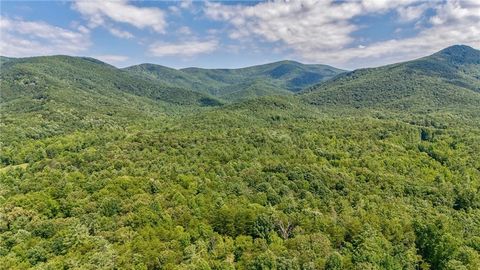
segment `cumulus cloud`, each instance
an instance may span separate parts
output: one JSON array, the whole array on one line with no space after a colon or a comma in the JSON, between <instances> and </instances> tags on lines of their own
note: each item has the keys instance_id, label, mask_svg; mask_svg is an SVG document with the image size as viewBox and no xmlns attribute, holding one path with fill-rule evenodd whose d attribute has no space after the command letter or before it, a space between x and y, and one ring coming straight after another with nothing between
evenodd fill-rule
<instances>
[{"instance_id":1,"label":"cumulus cloud","mask_svg":"<svg viewBox=\"0 0 480 270\"><path fill-rule=\"evenodd\" d=\"M184 9L188 9L192 7L193 3L193 1L191 0L182 0L180 3L180 7Z\"/></svg>"},{"instance_id":2,"label":"cumulus cloud","mask_svg":"<svg viewBox=\"0 0 480 270\"><path fill-rule=\"evenodd\" d=\"M391 11L396 11L404 22L420 18L428 7L424 3L413 0L398 0L394 1L380 0L346 1L320 0L292 0L290 1L278 1L262 2L255 5L228 5L220 3L207 3L205 9L206 16L214 20L223 21L230 23L229 37L233 39L240 40L251 38L260 38L269 42L277 42L294 51L296 55L308 61L334 64L349 68L372 59L372 63L382 64L397 60L404 60L431 52L453 44L461 43L473 45L478 44L480 16L479 1L459 1L451 0L444 2L435 2L431 7L436 15L430 19L429 24L420 29L416 36L402 39L394 39L358 46L359 39L353 34L361 28L355 19L365 15L384 14Z\"/></svg>"},{"instance_id":3,"label":"cumulus cloud","mask_svg":"<svg viewBox=\"0 0 480 270\"><path fill-rule=\"evenodd\" d=\"M363 7L361 8L366 12L384 12L392 9L395 8L406 6L416 2L420 2L417 0L394 0L396 1L388 0L362 0L356 2ZM333 2L331 1L326 1L329 2Z\"/></svg>"},{"instance_id":4,"label":"cumulus cloud","mask_svg":"<svg viewBox=\"0 0 480 270\"><path fill-rule=\"evenodd\" d=\"M450 1L435 7L435 11L436 15L429 19L432 25L421 30L416 36L402 39L393 39L374 43L362 49L356 48L348 48L340 51L337 55L341 62L345 62L349 61L353 63L356 61L361 64L366 59L372 62L377 61L378 65L394 61L402 61L426 55L455 44L464 44L476 47L480 46L480 3L476 2L454 1ZM318 54L313 53L309 56L314 57Z\"/></svg>"},{"instance_id":5,"label":"cumulus cloud","mask_svg":"<svg viewBox=\"0 0 480 270\"><path fill-rule=\"evenodd\" d=\"M149 28L159 33L164 33L167 25L164 12L161 9L152 7L139 7L129 4L127 0L117 0L113 1L105 0L100 1L82 0L78 0L73 3L72 7L83 15L89 22L89 27L94 28L94 27L103 26L109 28L109 22L115 22L128 24L140 29ZM124 33L116 36L128 37L130 36Z\"/></svg>"},{"instance_id":6,"label":"cumulus cloud","mask_svg":"<svg viewBox=\"0 0 480 270\"><path fill-rule=\"evenodd\" d=\"M398 15L401 22L408 22L416 20L420 18L428 8L430 6L427 4L421 4L421 5L402 7L398 8L397 11Z\"/></svg>"},{"instance_id":7,"label":"cumulus cloud","mask_svg":"<svg viewBox=\"0 0 480 270\"><path fill-rule=\"evenodd\" d=\"M120 38L129 39L134 37L134 35L127 31L126 31L116 28L109 26L111 27L107 27L107 30L113 35Z\"/></svg>"},{"instance_id":8,"label":"cumulus cloud","mask_svg":"<svg viewBox=\"0 0 480 270\"><path fill-rule=\"evenodd\" d=\"M218 47L218 41L214 40L207 41L189 41L178 43L157 43L153 44L149 47L149 51L152 55L160 57L167 56L172 56L189 57L201 54L209 53L215 51Z\"/></svg>"},{"instance_id":9,"label":"cumulus cloud","mask_svg":"<svg viewBox=\"0 0 480 270\"><path fill-rule=\"evenodd\" d=\"M279 1L263 2L253 6L238 5L234 6L217 3L208 3L205 10L206 15L215 20L222 20L231 23L234 27L230 34L232 38L238 39L252 35L260 36L271 42L281 41L295 49L300 47L304 50L314 50L318 48L331 49L342 47L354 41L350 34L359 28L349 20L368 12L381 12L410 3L412 0L389 1L367 0L362 2L346 1L342 2L310 0L293 0L291 1Z\"/></svg>"},{"instance_id":10,"label":"cumulus cloud","mask_svg":"<svg viewBox=\"0 0 480 270\"><path fill-rule=\"evenodd\" d=\"M71 30L51 25L41 21L29 21L18 19L13 19L6 17L0 17L0 32L1 36L0 49L0 55L16 57L21 57L37 55L66 54L75 54L84 51L90 47L91 43L88 29L80 25L76 30Z\"/></svg>"}]
</instances>

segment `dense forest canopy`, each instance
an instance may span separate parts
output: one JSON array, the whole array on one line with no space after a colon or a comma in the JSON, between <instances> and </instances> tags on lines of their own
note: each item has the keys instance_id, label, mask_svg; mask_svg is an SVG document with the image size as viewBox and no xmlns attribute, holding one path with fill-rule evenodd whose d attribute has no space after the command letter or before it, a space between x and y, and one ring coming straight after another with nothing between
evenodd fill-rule
<instances>
[{"instance_id":1,"label":"dense forest canopy","mask_svg":"<svg viewBox=\"0 0 480 270\"><path fill-rule=\"evenodd\" d=\"M383 67L346 72L323 66L303 66L299 63L283 62L241 70L179 70L143 65L121 70L94 59L60 56L14 59L1 57L0 194L0 269L451 269L480 269L480 79L480 51L464 46L454 46L422 59ZM313 81L308 79L325 77L325 68L335 73L325 80ZM294 78L306 78L297 82L304 90L289 86ZM244 76L251 76L249 72L261 75L249 81ZM202 82L200 89L190 86Z\"/></svg>"}]
</instances>

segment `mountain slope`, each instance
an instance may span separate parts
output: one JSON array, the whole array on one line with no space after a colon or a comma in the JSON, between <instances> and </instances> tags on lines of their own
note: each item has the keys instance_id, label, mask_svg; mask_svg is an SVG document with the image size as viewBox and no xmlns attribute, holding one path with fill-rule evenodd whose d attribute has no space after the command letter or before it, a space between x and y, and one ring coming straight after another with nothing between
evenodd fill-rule
<instances>
[{"instance_id":1,"label":"mountain slope","mask_svg":"<svg viewBox=\"0 0 480 270\"><path fill-rule=\"evenodd\" d=\"M86 58L63 56L49 56L47 57L38 57L18 59L7 61L2 67L2 75L7 83L9 82L7 77L16 82L22 81L25 79L42 77L55 80L64 85L86 91L110 95L114 95L118 92L122 92L174 104L187 105L201 105L205 103L214 103L208 96L178 87L174 87L167 84L161 84L156 81L150 80L136 76L116 68L93 58ZM6 92L7 100L9 95L15 96L17 94L11 87L7 87Z\"/></svg>"},{"instance_id":2,"label":"mountain slope","mask_svg":"<svg viewBox=\"0 0 480 270\"><path fill-rule=\"evenodd\" d=\"M152 79L159 80L164 83L166 83L180 87L189 89L194 90L197 92L202 92L207 93L207 89L215 87L215 81L212 87L212 82L208 82L199 80L192 76L187 73L171 68L159 65L146 63L125 68L123 69L131 73Z\"/></svg>"},{"instance_id":3,"label":"mountain slope","mask_svg":"<svg viewBox=\"0 0 480 270\"><path fill-rule=\"evenodd\" d=\"M240 83L246 80L264 79L269 81L273 84L293 92L298 91L305 87L330 78L345 71L324 65L307 65L292 61L280 61L277 62L261 65L237 69L209 69L191 68L181 69L185 72L200 78L207 77L224 83L233 84Z\"/></svg>"},{"instance_id":4,"label":"mountain slope","mask_svg":"<svg viewBox=\"0 0 480 270\"><path fill-rule=\"evenodd\" d=\"M259 79L254 81L249 81L245 83L238 84L223 88L222 90L225 94L219 96L221 99L226 100L235 101L240 100L251 99L266 96L274 96L278 95L285 96L292 95L292 92L282 89L263 80Z\"/></svg>"},{"instance_id":5,"label":"mountain slope","mask_svg":"<svg viewBox=\"0 0 480 270\"><path fill-rule=\"evenodd\" d=\"M251 85L255 85L259 88L266 88L279 94L285 94L285 91L298 92L304 88L333 77L344 71L329 66L321 65L306 65L292 61L282 61L268 64L238 69L213 69L189 68L178 70L164 67L159 65L147 64L143 64L126 68L127 71L160 80L160 81L194 90L199 92L212 94L219 97L228 95L231 97L230 93L246 91L237 96L244 98L247 97L256 97L257 91L251 91Z\"/></svg>"},{"instance_id":6,"label":"mountain slope","mask_svg":"<svg viewBox=\"0 0 480 270\"><path fill-rule=\"evenodd\" d=\"M175 109L178 105L195 106L213 105L220 104L217 100L207 95L176 87L161 84L156 81L138 77L94 59L63 56L25 58L2 60L0 80L0 110L3 124L13 127L5 129L13 133L2 135L17 138L27 137L32 138L38 138L73 130L96 126L107 126L114 121L140 119Z\"/></svg>"},{"instance_id":7,"label":"mountain slope","mask_svg":"<svg viewBox=\"0 0 480 270\"><path fill-rule=\"evenodd\" d=\"M318 84L302 93L301 98L309 103L322 106L340 105L361 108L385 108L415 110L431 109L451 107L468 107L477 108L480 104L480 52L467 46L452 46L430 56L412 61L375 68L361 69L346 73L326 82Z\"/></svg>"}]
</instances>

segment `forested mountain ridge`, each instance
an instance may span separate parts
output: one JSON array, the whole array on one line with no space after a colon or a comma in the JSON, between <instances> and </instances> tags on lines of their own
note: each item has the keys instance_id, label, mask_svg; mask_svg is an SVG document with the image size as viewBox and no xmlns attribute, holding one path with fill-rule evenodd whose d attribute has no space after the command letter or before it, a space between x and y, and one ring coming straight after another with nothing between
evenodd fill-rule
<instances>
[{"instance_id":1,"label":"forested mountain ridge","mask_svg":"<svg viewBox=\"0 0 480 270\"><path fill-rule=\"evenodd\" d=\"M175 69L155 64L144 63L146 64L141 64L125 68L123 69L127 71L140 76L143 76L163 82L165 82L194 90L198 92L207 92L205 89L209 87L209 83L204 81L198 80L190 75Z\"/></svg>"},{"instance_id":2,"label":"forested mountain ridge","mask_svg":"<svg viewBox=\"0 0 480 270\"><path fill-rule=\"evenodd\" d=\"M419 106L400 108L385 105L395 101L389 96L371 102L320 103L312 105L303 98L310 94L267 96L226 103L219 106L206 106L187 96L184 105L142 89L143 83L157 94L166 93L150 85L158 83L157 79L134 75L90 59L62 57L48 58L7 66L19 59L1 59L0 178L0 269L249 269L309 270L367 269L478 270L480 265L480 109L467 100L459 98L449 105L419 112ZM451 59L444 72L421 62L421 67L405 68L424 80L435 80L438 86L458 90L458 79L463 82L462 89L476 95L475 57L460 48L461 53L445 51L432 60L434 67L443 59ZM271 91L260 81L244 84L251 91ZM377 76L366 78L382 93ZM401 85L404 81L394 81L389 85ZM242 96L244 91L231 94Z\"/></svg>"},{"instance_id":3,"label":"forested mountain ridge","mask_svg":"<svg viewBox=\"0 0 480 270\"><path fill-rule=\"evenodd\" d=\"M480 104L480 52L468 46L455 45L430 56L411 61L375 68L361 69L342 74L333 79L309 88L302 93L301 98L307 102L321 106L346 106L372 108L386 108L417 111L427 109L465 107L478 108Z\"/></svg>"},{"instance_id":4,"label":"forested mountain ridge","mask_svg":"<svg viewBox=\"0 0 480 270\"><path fill-rule=\"evenodd\" d=\"M0 109L2 124L10 127L3 130L5 136L9 136L8 141L30 138L38 138L94 126L108 125L114 122L127 121L137 118L144 118L177 110L180 106L184 111L186 107L197 107L222 104L217 100L210 96L178 87L175 87L155 81L137 77L95 59L65 56L48 56L46 57L20 58L2 58L0 69Z\"/></svg>"},{"instance_id":5,"label":"forested mountain ridge","mask_svg":"<svg viewBox=\"0 0 480 270\"><path fill-rule=\"evenodd\" d=\"M159 82L138 77L93 58L81 57L59 56L47 56L43 57L38 57L9 59L8 61L2 61L2 82L5 83L2 88L2 98L4 102L23 94L21 85L28 85L34 87L39 92L49 88L48 84L55 83L62 84L63 88L58 88L59 92L66 88L71 88L87 92L92 92L113 97L120 92L169 103L183 105L199 105L211 103L216 103L215 98L186 89ZM45 87L41 89L40 85Z\"/></svg>"},{"instance_id":6,"label":"forested mountain ridge","mask_svg":"<svg viewBox=\"0 0 480 270\"><path fill-rule=\"evenodd\" d=\"M247 98L253 98L257 96L263 96L272 94L287 95L291 92L298 92L304 88L329 79L345 71L325 65L309 65L303 64L293 61L281 61L273 63L237 69L214 69L188 68L177 70L158 65L150 64L142 64L125 68L128 71L160 80L175 85L179 85L183 87L204 93L208 93L227 100ZM269 91L252 91L252 88L259 89L263 88L270 89Z\"/></svg>"}]
</instances>

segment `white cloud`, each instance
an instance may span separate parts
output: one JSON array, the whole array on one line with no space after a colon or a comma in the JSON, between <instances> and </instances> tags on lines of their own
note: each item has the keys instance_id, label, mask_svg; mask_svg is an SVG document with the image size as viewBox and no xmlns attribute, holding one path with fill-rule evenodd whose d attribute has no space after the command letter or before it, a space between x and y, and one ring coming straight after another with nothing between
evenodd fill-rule
<instances>
[{"instance_id":1,"label":"white cloud","mask_svg":"<svg viewBox=\"0 0 480 270\"><path fill-rule=\"evenodd\" d=\"M89 31L80 25L77 31L70 30L51 25L41 21L27 21L19 19L11 19L7 17L0 17L0 55L16 57L23 57L37 55L66 54L75 54L86 50L91 45Z\"/></svg>"},{"instance_id":2,"label":"white cloud","mask_svg":"<svg viewBox=\"0 0 480 270\"><path fill-rule=\"evenodd\" d=\"M255 38L260 38L269 42L282 44L287 48L292 49L297 56L307 61L333 64L345 67L353 67L364 66L365 62L377 64L382 64L409 59L430 53L453 44L461 43L479 46L480 28L480 13L478 1L461 1L449 0L445 3L441 2L432 2L428 3L412 0L399 0L393 1L379 0L347 1L319 0L293 0L289 1L280 1L262 2L255 5L227 5L219 3L206 3L205 15L214 20L225 21L230 24L229 37L240 41ZM366 15L383 14L395 10L403 21L419 19L427 8L432 8L436 14L427 26L423 23L416 26L419 30L417 36L400 39L394 39L358 46L358 42L365 43L360 39L353 34L360 28L357 18Z\"/></svg>"},{"instance_id":3,"label":"white cloud","mask_svg":"<svg viewBox=\"0 0 480 270\"><path fill-rule=\"evenodd\" d=\"M106 1L78 0L73 3L73 8L82 14L89 22L89 26L92 28L99 26L106 26L109 20L110 21L129 24L140 29L149 28L159 33L164 33L167 24L164 13L161 9L152 7L139 7L129 4L127 0Z\"/></svg>"},{"instance_id":4,"label":"white cloud","mask_svg":"<svg viewBox=\"0 0 480 270\"><path fill-rule=\"evenodd\" d=\"M188 9L192 7L193 3L193 1L191 0L182 0L180 4L180 7L184 9Z\"/></svg>"},{"instance_id":5,"label":"white cloud","mask_svg":"<svg viewBox=\"0 0 480 270\"><path fill-rule=\"evenodd\" d=\"M218 47L218 41L214 40L208 41L190 41L179 43L158 43L152 44L149 48L149 52L153 55L158 57L169 56L174 56L189 57L201 54L209 53L215 51Z\"/></svg>"},{"instance_id":6,"label":"white cloud","mask_svg":"<svg viewBox=\"0 0 480 270\"><path fill-rule=\"evenodd\" d=\"M171 5L173 6L169 6L168 9L170 13L170 14L179 15L181 14L181 9L179 7L175 6Z\"/></svg>"},{"instance_id":7,"label":"white cloud","mask_svg":"<svg viewBox=\"0 0 480 270\"><path fill-rule=\"evenodd\" d=\"M180 27L177 31L177 33L181 34L182 35L192 35L192 32L190 28L186 26L184 26Z\"/></svg>"},{"instance_id":8,"label":"white cloud","mask_svg":"<svg viewBox=\"0 0 480 270\"><path fill-rule=\"evenodd\" d=\"M399 18L401 22L408 22L416 20L420 18L427 9L428 9L429 5L425 4L421 4L421 5L402 7L398 8L397 11Z\"/></svg>"},{"instance_id":9,"label":"white cloud","mask_svg":"<svg viewBox=\"0 0 480 270\"><path fill-rule=\"evenodd\" d=\"M395 39L374 43L362 49L352 48L341 50L336 55L337 59L342 62L363 63L366 59L373 64L376 60L378 65L395 61L402 61L430 54L449 46L456 44L464 44L479 48L480 44L480 3L468 2L451 1L435 7L436 15L431 18L432 26L421 30L416 36L402 39ZM310 57L319 57L313 52ZM327 53L325 57L330 56Z\"/></svg>"},{"instance_id":10,"label":"white cloud","mask_svg":"<svg viewBox=\"0 0 480 270\"><path fill-rule=\"evenodd\" d=\"M339 48L353 41L349 34L357 29L356 25L348 24L347 20L361 13L363 7L359 4L354 2L344 2L335 5L325 1L319 2L311 0L305 1L279 1L262 3L252 6L236 5L238 6L225 5L218 3L208 3L205 11L207 16L216 20L222 20L230 22L234 27L230 33L230 37L234 39L240 39L252 36L259 36L271 42L275 42L279 41L294 49L310 50L314 50L318 48Z\"/></svg>"},{"instance_id":11,"label":"white cloud","mask_svg":"<svg viewBox=\"0 0 480 270\"><path fill-rule=\"evenodd\" d=\"M123 62L129 59L129 57L121 55L96 55L98 56L93 56L93 57L98 59L104 62L111 63L111 64Z\"/></svg>"},{"instance_id":12,"label":"white cloud","mask_svg":"<svg viewBox=\"0 0 480 270\"><path fill-rule=\"evenodd\" d=\"M169 13L169 15L173 15L180 16L187 14L189 15L187 16L194 16L201 12L201 4L195 4L193 0L178 0L174 1L169 1L173 3L168 7Z\"/></svg>"},{"instance_id":13,"label":"white cloud","mask_svg":"<svg viewBox=\"0 0 480 270\"><path fill-rule=\"evenodd\" d=\"M409 5L416 2L420 2L417 0L363 0L361 1L357 1L358 3L362 5L364 11L367 12L385 12L394 8L396 8Z\"/></svg>"},{"instance_id":14,"label":"white cloud","mask_svg":"<svg viewBox=\"0 0 480 270\"><path fill-rule=\"evenodd\" d=\"M402 1L378 1L368 0L361 2L347 1L343 2L307 0L299 1L281 1L263 2L253 6L235 5L224 5L220 3L207 3L205 11L206 15L215 20L227 21L234 26L229 36L234 39L240 39L254 35L259 36L271 42L281 41L298 52L330 49L329 50L342 48L355 40L350 35L360 27L349 22L351 19L367 12L380 12L412 2L412 0Z\"/></svg>"},{"instance_id":15,"label":"white cloud","mask_svg":"<svg viewBox=\"0 0 480 270\"><path fill-rule=\"evenodd\" d=\"M111 34L120 38L122 38L129 39L134 37L134 35L127 31L122 30L117 28L111 27L107 27L107 29Z\"/></svg>"}]
</instances>

